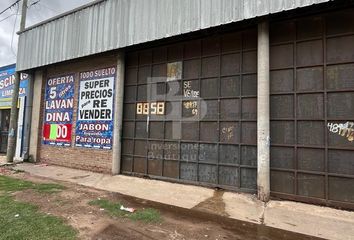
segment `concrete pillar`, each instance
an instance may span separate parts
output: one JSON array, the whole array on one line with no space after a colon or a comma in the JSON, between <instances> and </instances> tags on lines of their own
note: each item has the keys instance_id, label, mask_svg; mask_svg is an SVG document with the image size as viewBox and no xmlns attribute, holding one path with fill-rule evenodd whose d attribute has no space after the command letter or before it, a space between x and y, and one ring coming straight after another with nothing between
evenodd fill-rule
<instances>
[{"instance_id":1,"label":"concrete pillar","mask_svg":"<svg viewBox=\"0 0 354 240\"><path fill-rule=\"evenodd\" d=\"M124 88L125 68L125 55L123 51L120 51L117 55L117 71L115 87L115 100L114 107L115 105L114 118L114 122L113 145L112 168L112 174L115 175L121 173L121 152L122 144L121 137L122 139L123 111Z\"/></svg>"},{"instance_id":2,"label":"concrete pillar","mask_svg":"<svg viewBox=\"0 0 354 240\"><path fill-rule=\"evenodd\" d=\"M269 201L270 191L270 119L269 121L270 111L269 89L270 85L269 52L269 25L268 21L264 21L258 24L258 78L257 76L258 83L257 116L257 159L258 163L257 176L257 180L258 198L262 201L266 202Z\"/></svg>"},{"instance_id":3,"label":"concrete pillar","mask_svg":"<svg viewBox=\"0 0 354 240\"><path fill-rule=\"evenodd\" d=\"M42 86L43 84L44 75L43 71L39 70L37 70L34 75L33 90L33 98L32 115L30 131L29 148L29 154L32 162L37 162L38 154L38 147L40 143L41 129L43 128L40 126L41 108Z\"/></svg>"},{"instance_id":4,"label":"concrete pillar","mask_svg":"<svg viewBox=\"0 0 354 240\"><path fill-rule=\"evenodd\" d=\"M17 71L15 73L15 79L13 87L12 95L11 108L8 137L7 152L7 162L13 162L15 154L18 128L18 109L17 107L18 103L19 91L20 81L20 77L21 73Z\"/></svg>"}]
</instances>

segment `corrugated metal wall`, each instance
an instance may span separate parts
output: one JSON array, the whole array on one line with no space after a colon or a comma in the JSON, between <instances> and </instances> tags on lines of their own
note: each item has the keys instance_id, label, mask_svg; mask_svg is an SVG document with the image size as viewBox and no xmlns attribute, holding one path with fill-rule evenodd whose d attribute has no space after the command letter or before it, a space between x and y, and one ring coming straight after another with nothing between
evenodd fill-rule
<instances>
[{"instance_id":1,"label":"corrugated metal wall","mask_svg":"<svg viewBox=\"0 0 354 240\"><path fill-rule=\"evenodd\" d=\"M30 29L20 34L17 64L18 70L25 70L106 51L173 36L185 33L255 17L329 1L331 0L177 0L105 0L97 3Z\"/></svg>"},{"instance_id":2,"label":"corrugated metal wall","mask_svg":"<svg viewBox=\"0 0 354 240\"><path fill-rule=\"evenodd\" d=\"M127 53L126 57L123 124L122 173L137 175L186 183L190 183L254 193L257 188L257 25L231 33L217 34L207 37ZM177 61L180 75L173 80L166 80L169 70ZM153 110L155 104L160 104L160 114Z\"/></svg>"}]
</instances>

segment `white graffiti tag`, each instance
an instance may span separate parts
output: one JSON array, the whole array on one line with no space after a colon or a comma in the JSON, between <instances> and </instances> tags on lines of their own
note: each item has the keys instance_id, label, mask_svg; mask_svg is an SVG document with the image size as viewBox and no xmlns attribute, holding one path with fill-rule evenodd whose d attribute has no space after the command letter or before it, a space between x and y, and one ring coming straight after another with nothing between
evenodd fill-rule
<instances>
[{"instance_id":1,"label":"white graffiti tag","mask_svg":"<svg viewBox=\"0 0 354 240\"><path fill-rule=\"evenodd\" d=\"M329 131L333 133L337 133L339 135L347 138L349 140L347 141L353 142L354 140L354 122L348 122L344 123L328 123L327 128L328 126Z\"/></svg>"}]
</instances>

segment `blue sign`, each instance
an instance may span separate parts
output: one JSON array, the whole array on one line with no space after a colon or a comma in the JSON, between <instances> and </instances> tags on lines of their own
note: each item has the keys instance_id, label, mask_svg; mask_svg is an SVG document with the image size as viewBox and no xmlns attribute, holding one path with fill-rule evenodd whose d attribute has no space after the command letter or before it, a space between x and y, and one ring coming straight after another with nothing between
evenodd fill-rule
<instances>
[{"instance_id":1,"label":"blue sign","mask_svg":"<svg viewBox=\"0 0 354 240\"><path fill-rule=\"evenodd\" d=\"M46 144L58 146L71 146L72 136L73 111L74 105L74 92L75 74L70 74L63 76L49 78L46 83L45 106L44 120L43 129L43 143Z\"/></svg>"},{"instance_id":2,"label":"blue sign","mask_svg":"<svg viewBox=\"0 0 354 240\"><path fill-rule=\"evenodd\" d=\"M3 67L0 68L0 108L10 108L11 106L11 101L13 90L15 80L15 76L16 66L15 64ZM21 74L21 79L19 91L19 97L22 97L27 95L28 78L28 74Z\"/></svg>"}]
</instances>

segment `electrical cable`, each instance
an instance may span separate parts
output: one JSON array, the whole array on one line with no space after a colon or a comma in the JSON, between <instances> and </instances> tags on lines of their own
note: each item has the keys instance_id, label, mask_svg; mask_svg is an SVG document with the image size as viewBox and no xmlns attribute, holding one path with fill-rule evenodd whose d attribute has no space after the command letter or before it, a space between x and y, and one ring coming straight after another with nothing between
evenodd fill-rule
<instances>
[{"instance_id":1,"label":"electrical cable","mask_svg":"<svg viewBox=\"0 0 354 240\"><path fill-rule=\"evenodd\" d=\"M15 4L17 4L21 1L19 0L16 1L16 2L12 4L8 7L2 11L0 12L0 16L2 14L13 7L17 5Z\"/></svg>"},{"instance_id":2,"label":"electrical cable","mask_svg":"<svg viewBox=\"0 0 354 240\"><path fill-rule=\"evenodd\" d=\"M40 3L40 0L36 0L38 1L34 1L34 2L29 5L31 6L28 6L28 8L37 4Z\"/></svg>"},{"instance_id":3,"label":"electrical cable","mask_svg":"<svg viewBox=\"0 0 354 240\"><path fill-rule=\"evenodd\" d=\"M6 20L11 17L16 15L17 14L12 14L0 20L0 23Z\"/></svg>"}]
</instances>

